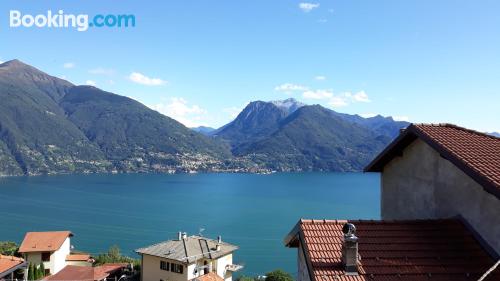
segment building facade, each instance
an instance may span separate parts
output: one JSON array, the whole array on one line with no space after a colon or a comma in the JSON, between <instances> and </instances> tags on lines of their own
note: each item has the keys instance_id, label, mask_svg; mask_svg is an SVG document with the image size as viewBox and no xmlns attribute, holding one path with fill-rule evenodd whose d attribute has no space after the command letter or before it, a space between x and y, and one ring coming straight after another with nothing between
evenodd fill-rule
<instances>
[{"instance_id":1,"label":"building facade","mask_svg":"<svg viewBox=\"0 0 500 281\"><path fill-rule=\"evenodd\" d=\"M146 281L181 281L194 280L210 273L215 274L225 281L232 281L232 273L242 268L240 266L233 264L233 253L239 247L224 242L220 239L214 240L199 236L187 236L187 234L179 233L178 239L165 241L157 244L136 250L137 253L141 255L141 280Z\"/></svg>"},{"instance_id":2,"label":"building facade","mask_svg":"<svg viewBox=\"0 0 500 281\"><path fill-rule=\"evenodd\" d=\"M71 245L70 238L74 235L69 231L57 231L53 232L30 232L26 233L25 237L20 247L19 251L28 263L38 266L43 263L46 275L51 274L55 274L61 270L66 266L66 259L71 251Z\"/></svg>"},{"instance_id":3,"label":"building facade","mask_svg":"<svg viewBox=\"0 0 500 281\"><path fill-rule=\"evenodd\" d=\"M411 125L383 152L367 167L365 171L381 172L381 208L382 218L387 220L424 219L442 219L460 217L498 254L500 254L500 139L496 137L448 124L438 125Z\"/></svg>"}]
</instances>

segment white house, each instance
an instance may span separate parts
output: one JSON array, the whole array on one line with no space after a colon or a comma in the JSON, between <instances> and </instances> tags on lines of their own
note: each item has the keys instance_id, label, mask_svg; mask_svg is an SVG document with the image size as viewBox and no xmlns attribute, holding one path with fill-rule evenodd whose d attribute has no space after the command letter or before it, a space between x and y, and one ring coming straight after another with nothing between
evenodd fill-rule
<instances>
[{"instance_id":1,"label":"white house","mask_svg":"<svg viewBox=\"0 0 500 281\"><path fill-rule=\"evenodd\" d=\"M179 233L177 239L166 241L136 250L136 252L142 256L141 277L141 281L185 281L189 280L208 281L232 281L232 272L242 269L242 266L233 264L233 252L239 248L237 246L223 242L220 237L216 240L210 239L200 236L189 236L185 233Z\"/></svg>"},{"instance_id":2,"label":"white house","mask_svg":"<svg viewBox=\"0 0 500 281\"><path fill-rule=\"evenodd\" d=\"M52 232L27 232L19 249L19 252L23 254L26 262L38 265L43 263L46 275L55 274L66 266L66 258L70 255L71 247L70 238L74 235L69 231L56 231Z\"/></svg>"}]
</instances>

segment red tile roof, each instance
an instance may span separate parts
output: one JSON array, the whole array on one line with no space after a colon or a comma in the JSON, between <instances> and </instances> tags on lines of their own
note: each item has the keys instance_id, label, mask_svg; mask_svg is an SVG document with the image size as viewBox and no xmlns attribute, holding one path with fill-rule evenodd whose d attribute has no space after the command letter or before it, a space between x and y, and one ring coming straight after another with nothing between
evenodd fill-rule
<instances>
[{"instance_id":1,"label":"red tile roof","mask_svg":"<svg viewBox=\"0 0 500 281\"><path fill-rule=\"evenodd\" d=\"M456 220L383 221L346 221L324 220L301 220L287 237L284 242L290 247L297 247L298 243L302 243L309 264L308 268L313 281L374 280L407 280L414 281L451 280L455 281L476 280L490 268L495 262L491 256L485 251L474 237L460 221ZM342 226L347 222L353 223L357 229L358 243L360 259L358 267L359 275L355 276L345 275L344 267L341 262L341 251L343 240ZM495 270L485 281L500 280L500 270Z\"/></svg>"},{"instance_id":2,"label":"red tile roof","mask_svg":"<svg viewBox=\"0 0 500 281\"><path fill-rule=\"evenodd\" d=\"M67 238L74 235L69 231L54 231L52 232L28 232L25 236L19 250L20 253L33 252L52 252L58 250L62 245Z\"/></svg>"},{"instance_id":3,"label":"red tile roof","mask_svg":"<svg viewBox=\"0 0 500 281\"><path fill-rule=\"evenodd\" d=\"M225 280L214 272L210 272L207 274L205 274L201 276L197 277L191 280L198 281L223 281Z\"/></svg>"},{"instance_id":4,"label":"red tile roof","mask_svg":"<svg viewBox=\"0 0 500 281\"><path fill-rule=\"evenodd\" d=\"M21 258L16 257L12 256L0 255L0 274L7 271L12 269L24 263L24 260Z\"/></svg>"},{"instance_id":5,"label":"red tile roof","mask_svg":"<svg viewBox=\"0 0 500 281\"><path fill-rule=\"evenodd\" d=\"M62 270L55 274L45 278L44 280L49 281L69 281L67 280L76 281L97 281L102 280L106 278L117 271L127 268L128 264L124 263L122 264L106 264L99 266L95 267L85 266L77 266L69 265L65 266Z\"/></svg>"},{"instance_id":6,"label":"red tile roof","mask_svg":"<svg viewBox=\"0 0 500 281\"><path fill-rule=\"evenodd\" d=\"M420 138L436 150L442 155L475 180L496 196L500 197L500 138L486 134L449 124L412 124L405 130L379 155L365 168L365 171L381 172L384 166L397 155L416 138Z\"/></svg>"},{"instance_id":7,"label":"red tile roof","mask_svg":"<svg viewBox=\"0 0 500 281\"><path fill-rule=\"evenodd\" d=\"M88 254L71 254L66 256L66 261L82 261L86 262L90 260L91 260L91 256Z\"/></svg>"}]
</instances>

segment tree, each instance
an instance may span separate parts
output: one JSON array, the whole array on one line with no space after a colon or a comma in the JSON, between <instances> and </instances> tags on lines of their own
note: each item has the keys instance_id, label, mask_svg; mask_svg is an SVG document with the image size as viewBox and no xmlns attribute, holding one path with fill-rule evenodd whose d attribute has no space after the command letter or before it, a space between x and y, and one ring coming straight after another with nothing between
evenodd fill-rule
<instances>
[{"instance_id":1,"label":"tree","mask_svg":"<svg viewBox=\"0 0 500 281\"><path fill-rule=\"evenodd\" d=\"M119 260L122 256L121 257L120 248L116 245L114 245L110 247L108 251L108 255L111 259L115 260Z\"/></svg>"},{"instance_id":2,"label":"tree","mask_svg":"<svg viewBox=\"0 0 500 281\"><path fill-rule=\"evenodd\" d=\"M34 267L35 266L31 263L30 262L28 269L28 280L35 280L34 277L35 279Z\"/></svg>"},{"instance_id":3,"label":"tree","mask_svg":"<svg viewBox=\"0 0 500 281\"><path fill-rule=\"evenodd\" d=\"M243 275L241 276L240 276L235 280L238 281L255 281L255 278Z\"/></svg>"},{"instance_id":4,"label":"tree","mask_svg":"<svg viewBox=\"0 0 500 281\"><path fill-rule=\"evenodd\" d=\"M136 260L130 257L124 256L122 255L118 246L115 245L110 247L107 253L103 254L99 254L95 259L96 260L95 264L97 265L101 265L107 263L134 263L134 265L138 264Z\"/></svg>"},{"instance_id":5,"label":"tree","mask_svg":"<svg viewBox=\"0 0 500 281\"><path fill-rule=\"evenodd\" d=\"M7 255L18 256L18 246L15 242L9 241L0 241L0 254L5 255Z\"/></svg>"},{"instance_id":6,"label":"tree","mask_svg":"<svg viewBox=\"0 0 500 281\"><path fill-rule=\"evenodd\" d=\"M34 280L37 280L41 279L40 272L40 266L38 265L34 265Z\"/></svg>"},{"instance_id":7,"label":"tree","mask_svg":"<svg viewBox=\"0 0 500 281\"><path fill-rule=\"evenodd\" d=\"M40 274L40 278L46 277L45 276L45 270L44 263L42 262L39 267Z\"/></svg>"},{"instance_id":8,"label":"tree","mask_svg":"<svg viewBox=\"0 0 500 281\"><path fill-rule=\"evenodd\" d=\"M293 277L288 273L280 269L276 270L275 270L266 274L266 278L265 281L294 281Z\"/></svg>"}]
</instances>

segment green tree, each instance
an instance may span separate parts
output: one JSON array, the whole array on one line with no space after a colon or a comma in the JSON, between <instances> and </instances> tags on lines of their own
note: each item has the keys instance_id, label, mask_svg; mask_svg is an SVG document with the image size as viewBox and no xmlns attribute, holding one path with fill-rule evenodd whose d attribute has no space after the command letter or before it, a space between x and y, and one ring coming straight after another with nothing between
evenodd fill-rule
<instances>
[{"instance_id":1,"label":"green tree","mask_svg":"<svg viewBox=\"0 0 500 281\"><path fill-rule=\"evenodd\" d=\"M34 280L39 280L41 278L40 273L40 266L38 265L34 265Z\"/></svg>"},{"instance_id":2,"label":"green tree","mask_svg":"<svg viewBox=\"0 0 500 281\"><path fill-rule=\"evenodd\" d=\"M122 257L120 252L120 248L116 245L112 245L108 250L108 256L113 260L120 260Z\"/></svg>"},{"instance_id":3,"label":"green tree","mask_svg":"<svg viewBox=\"0 0 500 281\"><path fill-rule=\"evenodd\" d=\"M43 261L40 265L39 269L40 273L40 278L41 278L45 277L45 269Z\"/></svg>"},{"instance_id":4,"label":"green tree","mask_svg":"<svg viewBox=\"0 0 500 281\"><path fill-rule=\"evenodd\" d=\"M0 254L5 255L9 255L18 256L18 246L15 242L9 241L0 241Z\"/></svg>"},{"instance_id":5,"label":"green tree","mask_svg":"<svg viewBox=\"0 0 500 281\"><path fill-rule=\"evenodd\" d=\"M137 265L141 264L137 260L127 256L122 255L118 246L114 245L109 248L108 252L103 254L99 254L95 259L96 260L95 264L97 265L101 265L107 263L134 263L132 264Z\"/></svg>"},{"instance_id":6,"label":"green tree","mask_svg":"<svg viewBox=\"0 0 500 281\"><path fill-rule=\"evenodd\" d=\"M32 263L30 263L28 269L28 280L35 280L34 278L35 276L33 275L35 275L34 271L34 267Z\"/></svg>"},{"instance_id":7,"label":"green tree","mask_svg":"<svg viewBox=\"0 0 500 281\"><path fill-rule=\"evenodd\" d=\"M275 270L266 274L266 278L265 281L294 281L293 277L288 273L280 269L276 270Z\"/></svg>"},{"instance_id":8,"label":"green tree","mask_svg":"<svg viewBox=\"0 0 500 281\"><path fill-rule=\"evenodd\" d=\"M255 281L255 278L243 275L241 276L240 276L235 280L238 281Z\"/></svg>"}]
</instances>

